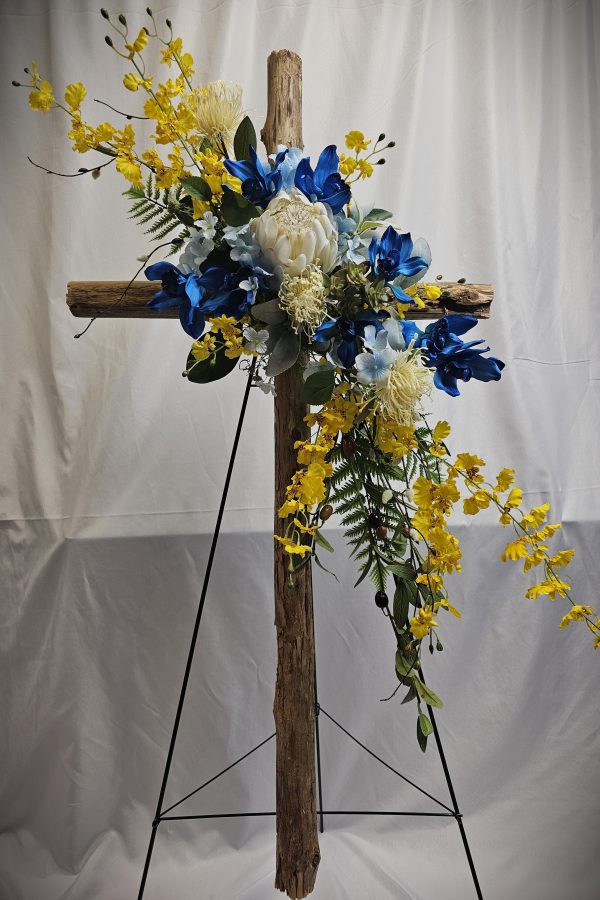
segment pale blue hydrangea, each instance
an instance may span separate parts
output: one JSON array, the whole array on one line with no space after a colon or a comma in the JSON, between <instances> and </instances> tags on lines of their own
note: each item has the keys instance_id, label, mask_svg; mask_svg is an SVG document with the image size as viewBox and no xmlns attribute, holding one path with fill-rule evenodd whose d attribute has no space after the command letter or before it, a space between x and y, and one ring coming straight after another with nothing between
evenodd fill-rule
<instances>
[{"instance_id":1,"label":"pale blue hydrangea","mask_svg":"<svg viewBox=\"0 0 600 900\"><path fill-rule=\"evenodd\" d=\"M244 264L256 267L262 259L260 246L251 233L249 227L249 223L241 226L226 226L224 230L224 239L231 249L230 255L232 260Z\"/></svg>"},{"instance_id":2,"label":"pale blue hydrangea","mask_svg":"<svg viewBox=\"0 0 600 900\"><path fill-rule=\"evenodd\" d=\"M392 367L397 357L397 353L391 349L372 352L364 352L357 355L355 361L355 367L357 371L357 380L364 384L379 384L387 380Z\"/></svg>"},{"instance_id":3,"label":"pale blue hydrangea","mask_svg":"<svg viewBox=\"0 0 600 900\"><path fill-rule=\"evenodd\" d=\"M281 189L288 192L291 191L294 186L295 173L299 162L304 156L303 152L300 148L292 147L288 151L283 161L279 167L279 171L282 177L282 182ZM281 153L287 149L285 145L278 145L277 149L277 153ZM275 160L276 154L272 154L270 158Z\"/></svg>"}]
</instances>

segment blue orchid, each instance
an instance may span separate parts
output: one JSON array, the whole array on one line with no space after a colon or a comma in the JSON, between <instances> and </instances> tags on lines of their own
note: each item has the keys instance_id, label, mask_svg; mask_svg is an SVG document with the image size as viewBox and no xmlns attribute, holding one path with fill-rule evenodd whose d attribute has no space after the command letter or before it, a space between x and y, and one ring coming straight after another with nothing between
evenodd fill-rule
<instances>
[{"instance_id":1,"label":"blue orchid","mask_svg":"<svg viewBox=\"0 0 600 900\"><path fill-rule=\"evenodd\" d=\"M204 289L199 275L184 273L171 263L164 261L149 266L145 271L146 277L150 280L161 280L162 288L147 304L151 309L160 310L179 307L179 320L185 332L195 339L201 336L205 326L205 317L200 305L204 297Z\"/></svg>"},{"instance_id":2,"label":"blue orchid","mask_svg":"<svg viewBox=\"0 0 600 900\"><path fill-rule=\"evenodd\" d=\"M374 326L376 331L382 330L381 320L388 314L368 308L360 313L355 319L348 319L342 316L325 322L317 328L313 336L313 343L324 343L330 340L334 340L334 348L336 355L343 367L349 369L354 365L356 357L360 350L358 339L364 337L365 329L369 326Z\"/></svg>"},{"instance_id":3,"label":"blue orchid","mask_svg":"<svg viewBox=\"0 0 600 900\"><path fill-rule=\"evenodd\" d=\"M398 285L391 283L397 276L413 276L428 268L428 261L422 257L413 255L413 243L410 233L402 234L396 231L392 226L388 226L380 239L373 237L369 249L369 258L373 273L384 277L386 285L389 286L397 300L406 303L415 303L413 299Z\"/></svg>"},{"instance_id":4,"label":"blue orchid","mask_svg":"<svg viewBox=\"0 0 600 900\"><path fill-rule=\"evenodd\" d=\"M282 188L282 175L279 169L287 154L287 148L276 155L274 167L260 161L253 146L249 145L250 160L225 160L224 164L228 172L241 180L243 197L256 205L264 208L269 202Z\"/></svg>"},{"instance_id":5,"label":"blue orchid","mask_svg":"<svg viewBox=\"0 0 600 900\"><path fill-rule=\"evenodd\" d=\"M452 396L459 396L458 379L466 382L473 378L484 382L500 380L504 363L498 358L482 356L491 348L486 347L474 349L477 345L484 344L482 339L464 342L459 336L477 325L477 318L464 314L450 314L429 325L423 332L412 322L402 322L404 337L407 345L414 340L414 346L422 350L425 363L428 367L435 369L434 382L435 386Z\"/></svg>"},{"instance_id":6,"label":"blue orchid","mask_svg":"<svg viewBox=\"0 0 600 900\"><path fill-rule=\"evenodd\" d=\"M162 280L162 289L148 303L149 307L156 310L178 307L180 321L184 330L194 339L198 339L204 331L206 318L227 315L238 320L243 317L255 301L257 291L265 286L263 270L244 265L233 271L220 267L210 267L202 274L185 274L169 262L161 262L150 266L144 271L148 280Z\"/></svg>"},{"instance_id":7,"label":"blue orchid","mask_svg":"<svg viewBox=\"0 0 600 900\"><path fill-rule=\"evenodd\" d=\"M299 161L296 169L294 181L295 186L312 202L320 201L328 204L334 214L338 213L351 197L351 190L338 173L339 159L335 145L328 145L320 155L314 172L310 163L310 158L304 158Z\"/></svg>"}]
</instances>

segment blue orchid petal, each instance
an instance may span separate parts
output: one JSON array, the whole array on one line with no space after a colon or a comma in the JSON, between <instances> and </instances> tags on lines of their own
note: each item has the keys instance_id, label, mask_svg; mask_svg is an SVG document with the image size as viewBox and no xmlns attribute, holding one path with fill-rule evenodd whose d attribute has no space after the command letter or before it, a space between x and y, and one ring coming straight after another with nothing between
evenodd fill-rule
<instances>
[{"instance_id":1,"label":"blue orchid petal","mask_svg":"<svg viewBox=\"0 0 600 900\"><path fill-rule=\"evenodd\" d=\"M326 181L332 174L337 173L339 163L339 159L335 145L328 145L321 153L317 162L314 173L314 181L317 186L323 187Z\"/></svg>"},{"instance_id":2,"label":"blue orchid petal","mask_svg":"<svg viewBox=\"0 0 600 900\"><path fill-rule=\"evenodd\" d=\"M172 274L180 277L184 274L173 264L166 261L162 261L151 265L145 269L144 273L148 280L162 280L165 275Z\"/></svg>"},{"instance_id":3,"label":"blue orchid petal","mask_svg":"<svg viewBox=\"0 0 600 900\"><path fill-rule=\"evenodd\" d=\"M466 314L449 314L444 317L447 323L449 331L458 335L462 334L474 327L477 323L477 319L473 316Z\"/></svg>"},{"instance_id":4,"label":"blue orchid petal","mask_svg":"<svg viewBox=\"0 0 600 900\"><path fill-rule=\"evenodd\" d=\"M177 307L180 305L181 299L180 297L170 294L163 290L157 292L154 296L147 304L147 306L155 310L160 310Z\"/></svg>"},{"instance_id":5,"label":"blue orchid petal","mask_svg":"<svg viewBox=\"0 0 600 900\"><path fill-rule=\"evenodd\" d=\"M337 348L337 355L344 368L350 369L354 364L358 350L355 338L346 338L341 342Z\"/></svg>"},{"instance_id":6,"label":"blue orchid petal","mask_svg":"<svg viewBox=\"0 0 600 900\"><path fill-rule=\"evenodd\" d=\"M437 388L442 390L451 396L458 396L460 393L458 389L456 377L447 372L437 369L434 375L434 384Z\"/></svg>"},{"instance_id":7,"label":"blue orchid petal","mask_svg":"<svg viewBox=\"0 0 600 900\"><path fill-rule=\"evenodd\" d=\"M401 302L406 303L410 303L415 304L415 299L409 295L404 292L398 285L391 284L389 286L396 299Z\"/></svg>"}]
</instances>

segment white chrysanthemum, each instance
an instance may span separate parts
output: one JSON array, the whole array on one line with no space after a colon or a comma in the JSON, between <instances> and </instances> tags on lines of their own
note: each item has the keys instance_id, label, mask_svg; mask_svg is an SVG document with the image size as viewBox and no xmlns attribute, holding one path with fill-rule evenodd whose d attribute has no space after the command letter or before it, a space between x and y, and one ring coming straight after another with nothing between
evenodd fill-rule
<instances>
[{"instance_id":1,"label":"white chrysanthemum","mask_svg":"<svg viewBox=\"0 0 600 900\"><path fill-rule=\"evenodd\" d=\"M421 406L421 400L424 395L430 393L432 388L432 376L430 370L423 366L419 353L406 351L398 353L387 380L375 386L379 403L386 415L399 424L410 424L414 421Z\"/></svg>"},{"instance_id":2,"label":"white chrysanthemum","mask_svg":"<svg viewBox=\"0 0 600 900\"><path fill-rule=\"evenodd\" d=\"M318 265L326 274L335 266L337 252L337 227L329 207L319 202L312 203L298 188L288 192L282 191L271 201L265 211L258 217L251 220L250 227L265 256L278 274L299 276L310 264Z\"/></svg>"},{"instance_id":3,"label":"white chrysanthemum","mask_svg":"<svg viewBox=\"0 0 600 900\"><path fill-rule=\"evenodd\" d=\"M192 108L196 119L197 129L202 136L208 139L215 150L219 150L223 144L228 150L231 148L234 134L243 116L242 95L242 87L238 84L217 80L199 88L194 91Z\"/></svg>"},{"instance_id":4,"label":"white chrysanthemum","mask_svg":"<svg viewBox=\"0 0 600 900\"><path fill-rule=\"evenodd\" d=\"M297 333L303 331L312 335L317 327L323 322L326 312L325 290L322 272L317 265L311 264L298 276L285 274L279 291L279 307L286 312L290 318L293 330Z\"/></svg>"}]
</instances>

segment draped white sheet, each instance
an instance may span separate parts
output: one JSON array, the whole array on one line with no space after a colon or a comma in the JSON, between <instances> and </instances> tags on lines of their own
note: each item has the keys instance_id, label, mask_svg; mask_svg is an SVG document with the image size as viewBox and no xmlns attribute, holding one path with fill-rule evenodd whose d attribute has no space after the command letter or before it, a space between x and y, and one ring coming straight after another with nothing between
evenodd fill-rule
<instances>
[{"instance_id":1,"label":"draped white sheet","mask_svg":"<svg viewBox=\"0 0 600 900\"><path fill-rule=\"evenodd\" d=\"M126 279L147 244L127 217L121 179L109 170L99 180L51 178L27 165L25 154L62 172L88 163L68 148L62 114L39 115L27 110L26 95L6 86L33 57L56 86L81 78L92 96L134 110L139 97L119 92L125 66L106 49L95 0L3 0L0 15L2 41L2 385L2 764L0 768L0 899L8 900L126 900L136 893L174 713L194 611L244 383L241 372L209 387L190 386L180 375L190 342L175 322L99 320L81 341L63 302L67 279ZM598 6L591 2L379 0L156 0L157 16L170 16L196 56L199 79L238 79L257 126L265 119L265 58L273 48L294 48L304 59L304 139L314 153L352 128L397 139L387 165L356 193L397 211L401 226L430 239L435 273L495 283L494 317L477 329L508 364L500 384L468 384L459 400L437 395L434 406L454 425L453 448L480 451L494 468L515 464L528 504L549 500L566 525L557 545L578 547L572 582L581 602L597 601L600 491L599 417L598 222ZM519 600L526 583L517 570L497 563L506 535L483 516L456 524L465 550L464 574L453 583L462 622L443 620L444 653L427 665L427 677L446 701L438 719L486 900L598 900L598 661L583 627L558 631L562 605ZM272 400L251 396L167 799L173 802L270 734L275 659L271 575ZM330 528L341 585L316 572L318 676L323 707L387 760L446 801L442 770L433 745L424 759L416 746L413 708L378 701L394 690L393 642L366 586L354 591L340 533ZM474 895L456 825L449 819L348 818L327 819L316 897L325 900L466 900ZM259 900L273 897L274 840L272 820L173 823L161 827L146 897ZM331 808L434 809L322 720L325 806ZM185 805L185 813L273 809L272 743ZM129 1L122 6L134 30L142 24L144 3Z\"/></svg>"}]
</instances>

